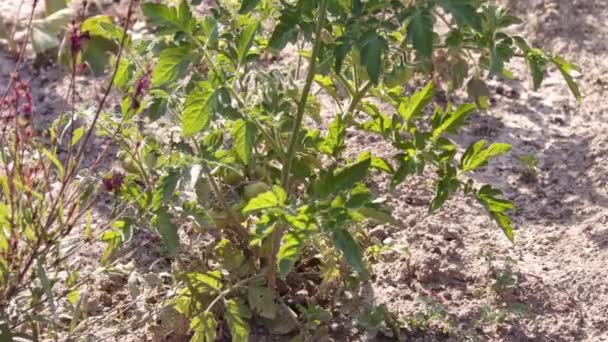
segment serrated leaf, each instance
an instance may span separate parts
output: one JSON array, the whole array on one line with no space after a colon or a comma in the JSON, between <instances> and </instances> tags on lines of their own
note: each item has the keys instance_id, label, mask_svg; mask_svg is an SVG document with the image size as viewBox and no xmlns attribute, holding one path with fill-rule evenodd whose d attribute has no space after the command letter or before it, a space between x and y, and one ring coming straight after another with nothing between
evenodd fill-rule
<instances>
[{"instance_id":1,"label":"serrated leaf","mask_svg":"<svg viewBox=\"0 0 608 342\"><path fill-rule=\"evenodd\" d=\"M239 14L246 14L252 11L258 6L261 1L262 0L243 0L240 7Z\"/></svg>"},{"instance_id":2,"label":"serrated leaf","mask_svg":"<svg viewBox=\"0 0 608 342\"><path fill-rule=\"evenodd\" d=\"M349 264L360 276L364 277L367 275L367 271L364 265L362 255L361 249L351 234L347 230L342 228L337 228L339 229L334 230L332 236L337 249L341 251L344 257Z\"/></svg>"},{"instance_id":3,"label":"serrated leaf","mask_svg":"<svg viewBox=\"0 0 608 342\"><path fill-rule=\"evenodd\" d=\"M442 7L448 12L452 15L456 22L460 26L469 26L479 32L482 30L481 20L481 16L477 12L473 1L465 0L440 0L439 2Z\"/></svg>"},{"instance_id":4,"label":"serrated leaf","mask_svg":"<svg viewBox=\"0 0 608 342\"><path fill-rule=\"evenodd\" d=\"M220 271L210 271L212 272L199 273L191 272L183 274L189 284L191 284L195 288L197 292L204 294L217 294L222 288L222 275Z\"/></svg>"},{"instance_id":5,"label":"serrated leaf","mask_svg":"<svg viewBox=\"0 0 608 342\"><path fill-rule=\"evenodd\" d=\"M168 6L163 4L145 3L141 6L143 14L151 20L155 24L162 27L170 33L175 32L182 31L190 33L196 24L194 20L189 6L186 0L182 0L177 8Z\"/></svg>"},{"instance_id":6,"label":"serrated leaf","mask_svg":"<svg viewBox=\"0 0 608 342\"><path fill-rule=\"evenodd\" d=\"M121 59L114 79L114 83L119 90L125 91L127 88L133 74L135 67L126 59Z\"/></svg>"},{"instance_id":7,"label":"serrated leaf","mask_svg":"<svg viewBox=\"0 0 608 342\"><path fill-rule=\"evenodd\" d=\"M424 107L428 105L433 99L435 92L435 90L433 82L429 82L423 89L411 96L409 100L404 99L399 106L398 111L401 116L406 120L418 117L422 115Z\"/></svg>"},{"instance_id":8,"label":"serrated leaf","mask_svg":"<svg viewBox=\"0 0 608 342\"><path fill-rule=\"evenodd\" d=\"M250 159L254 144L256 143L256 126L248 121L242 120L244 119L240 119L235 122L231 133L234 143L234 147L238 157L246 165L248 165Z\"/></svg>"},{"instance_id":9,"label":"serrated leaf","mask_svg":"<svg viewBox=\"0 0 608 342\"><path fill-rule=\"evenodd\" d=\"M432 201L429 210L432 214L433 213L440 209L447 200L451 194L455 192L459 188L460 184L458 180L452 175L448 174L443 177L437 182L436 195Z\"/></svg>"},{"instance_id":10,"label":"serrated leaf","mask_svg":"<svg viewBox=\"0 0 608 342\"><path fill-rule=\"evenodd\" d=\"M263 317L269 319L274 319L277 314L277 310L278 306L274 301L274 296L273 291L266 287L248 287L248 299L249 307L258 314Z\"/></svg>"},{"instance_id":11,"label":"serrated leaf","mask_svg":"<svg viewBox=\"0 0 608 342\"><path fill-rule=\"evenodd\" d=\"M191 48L188 46L183 46L179 47L169 48L162 51L152 73L152 83L154 86L158 86L177 81L178 79L182 78L185 74L191 61Z\"/></svg>"},{"instance_id":12,"label":"serrated leaf","mask_svg":"<svg viewBox=\"0 0 608 342\"><path fill-rule=\"evenodd\" d=\"M331 156L336 156L343 149L345 140L346 128L341 115L337 115L328 126L327 135L324 137L319 146L320 151L327 154Z\"/></svg>"},{"instance_id":13,"label":"serrated leaf","mask_svg":"<svg viewBox=\"0 0 608 342\"><path fill-rule=\"evenodd\" d=\"M440 126L433 130L432 136L432 140L435 141L445 132L453 132L455 128L463 124L466 119L476 108L476 106L472 104L464 104L457 108L455 112L451 113L447 118Z\"/></svg>"},{"instance_id":14,"label":"serrated leaf","mask_svg":"<svg viewBox=\"0 0 608 342\"><path fill-rule=\"evenodd\" d=\"M285 279L293 267L306 243L310 234L310 229L294 227L295 228L285 234L282 239L282 244L279 250L278 257L277 255L278 261L279 274L282 279Z\"/></svg>"},{"instance_id":15,"label":"serrated leaf","mask_svg":"<svg viewBox=\"0 0 608 342\"><path fill-rule=\"evenodd\" d=\"M225 302L225 309L224 316L229 327L233 342L248 342L249 340L250 329L246 320L251 317L251 313L244 303L238 299L231 299Z\"/></svg>"},{"instance_id":16,"label":"serrated leaf","mask_svg":"<svg viewBox=\"0 0 608 342\"><path fill-rule=\"evenodd\" d=\"M191 329L195 332L190 342L215 342L217 338L217 333L218 323L214 316L211 312L203 311L192 320L191 325Z\"/></svg>"},{"instance_id":17,"label":"serrated leaf","mask_svg":"<svg viewBox=\"0 0 608 342\"><path fill-rule=\"evenodd\" d=\"M546 70L547 62L543 51L538 49L531 49L526 52L525 59L527 68L532 78L534 90L538 90L542 84L544 79Z\"/></svg>"},{"instance_id":18,"label":"serrated leaf","mask_svg":"<svg viewBox=\"0 0 608 342\"><path fill-rule=\"evenodd\" d=\"M241 65L243 64L250 49L254 41L255 35L260 25L259 21L254 19L250 24L245 27L237 39L237 52L238 64Z\"/></svg>"},{"instance_id":19,"label":"serrated leaf","mask_svg":"<svg viewBox=\"0 0 608 342\"><path fill-rule=\"evenodd\" d=\"M553 63L557 66L563 77L565 79L570 90L577 100L580 102L582 101L582 96L580 92L579 88L577 84L574 80L571 74L572 71L576 71L580 72L580 68L577 66L563 59L561 56L556 55L552 57Z\"/></svg>"},{"instance_id":20,"label":"serrated leaf","mask_svg":"<svg viewBox=\"0 0 608 342\"><path fill-rule=\"evenodd\" d=\"M237 270L245 261L245 257L242 251L235 247L230 241L226 239L222 239L218 245L214 249L218 259L219 264L226 270L230 272Z\"/></svg>"},{"instance_id":21,"label":"serrated leaf","mask_svg":"<svg viewBox=\"0 0 608 342\"><path fill-rule=\"evenodd\" d=\"M343 168L336 171L333 176L332 193L338 193L342 191L347 190L355 186L356 183L361 181L367 176L371 162L371 158L370 158L348 165Z\"/></svg>"},{"instance_id":22,"label":"serrated leaf","mask_svg":"<svg viewBox=\"0 0 608 342\"><path fill-rule=\"evenodd\" d=\"M205 129L210 121L215 111L217 100L216 93L208 83L199 83L199 85L190 93L186 99L182 116L182 133L184 137L189 137Z\"/></svg>"},{"instance_id":23,"label":"serrated leaf","mask_svg":"<svg viewBox=\"0 0 608 342\"><path fill-rule=\"evenodd\" d=\"M514 53L512 46L512 39L508 38L502 40L495 45L491 51L490 62L490 71L495 74L504 74L505 64L509 62L512 57L513 57Z\"/></svg>"},{"instance_id":24,"label":"serrated leaf","mask_svg":"<svg viewBox=\"0 0 608 342\"><path fill-rule=\"evenodd\" d=\"M167 174L161 177L154 191L153 196L152 205L154 209L158 209L163 205L168 203L173 196L175 196L175 193L178 183L182 176L181 172L177 169L171 169Z\"/></svg>"},{"instance_id":25,"label":"serrated leaf","mask_svg":"<svg viewBox=\"0 0 608 342\"><path fill-rule=\"evenodd\" d=\"M174 221L173 215L163 209L158 212L153 221L162 239L164 244L171 256L175 257L178 256L180 249L180 241L179 236L177 231L178 229Z\"/></svg>"},{"instance_id":26,"label":"serrated leaf","mask_svg":"<svg viewBox=\"0 0 608 342\"><path fill-rule=\"evenodd\" d=\"M509 216L505 212L513 209L514 207L511 202L502 198L502 192L488 185L484 185L479 191L476 196L477 200L481 203L488 212L490 216L494 219L510 241L514 242L514 235Z\"/></svg>"},{"instance_id":27,"label":"serrated leaf","mask_svg":"<svg viewBox=\"0 0 608 342\"><path fill-rule=\"evenodd\" d=\"M370 167L379 170L383 171L390 174L394 173L394 170L392 166L389 162L382 158L371 154L371 152L367 151L362 153L361 153L357 159L357 161L361 161L367 159L371 159L371 162Z\"/></svg>"},{"instance_id":28,"label":"serrated leaf","mask_svg":"<svg viewBox=\"0 0 608 342\"><path fill-rule=\"evenodd\" d=\"M471 171L487 164L490 158L503 154L511 150L511 145L502 143L493 143L486 149L484 149L487 143L485 140L481 140L471 145L467 150L466 150L461 159L461 163L460 167L462 172Z\"/></svg>"},{"instance_id":29,"label":"serrated leaf","mask_svg":"<svg viewBox=\"0 0 608 342\"><path fill-rule=\"evenodd\" d=\"M365 68L370 79L374 84L378 84L383 64L383 54L388 48L388 44L384 38L375 31L369 31L363 35L360 45L361 46L360 53L360 62Z\"/></svg>"},{"instance_id":30,"label":"serrated leaf","mask_svg":"<svg viewBox=\"0 0 608 342\"><path fill-rule=\"evenodd\" d=\"M286 201L287 195L283 189L278 186L273 186L273 190L265 192L257 196L250 200L246 206L242 211L244 213L277 207L281 205Z\"/></svg>"},{"instance_id":31,"label":"serrated leaf","mask_svg":"<svg viewBox=\"0 0 608 342\"><path fill-rule=\"evenodd\" d=\"M424 57L429 58L432 56L433 48L433 18L428 8L421 8L415 7L410 16L410 21L407 30L408 37L413 41L414 48Z\"/></svg>"},{"instance_id":32,"label":"serrated leaf","mask_svg":"<svg viewBox=\"0 0 608 342\"><path fill-rule=\"evenodd\" d=\"M287 12L283 12L279 19L279 23L276 25L274 30L269 40L268 45L271 49L278 51L282 50L288 43L293 42L297 39L298 34L299 30L299 16L297 13Z\"/></svg>"}]
</instances>

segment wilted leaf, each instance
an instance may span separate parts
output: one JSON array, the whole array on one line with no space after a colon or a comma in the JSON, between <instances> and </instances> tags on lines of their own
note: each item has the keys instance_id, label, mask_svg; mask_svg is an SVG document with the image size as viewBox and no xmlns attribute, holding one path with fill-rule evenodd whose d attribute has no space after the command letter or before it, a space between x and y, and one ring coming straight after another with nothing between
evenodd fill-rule
<instances>
[{"instance_id":1,"label":"wilted leaf","mask_svg":"<svg viewBox=\"0 0 608 342\"><path fill-rule=\"evenodd\" d=\"M229 299L225 305L226 309L224 315L229 327L233 342L248 342L249 340L250 329L246 320L251 317L251 313L247 307L238 299Z\"/></svg>"},{"instance_id":2,"label":"wilted leaf","mask_svg":"<svg viewBox=\"0 0 608 342\"><path fill-rule=\"evenodd\" d=\"M217 338L217 333L218 323L212 313L205 311L203 311L192 320L191 325L191 329L195 332L190 342L215 342Z\"/></svg>"},{"instance_id":3,"label":"wilted leaf","mask_svg":"<svg viewBox=\"0 0 608 342\"><path fill-rule=\"evenodd\" d=\"M274 301L273 291L266 287L248 287L248 301L250 308L263 317L269 319L273 319L276 317L278 305Z\"/></svg>"}]
</instances>

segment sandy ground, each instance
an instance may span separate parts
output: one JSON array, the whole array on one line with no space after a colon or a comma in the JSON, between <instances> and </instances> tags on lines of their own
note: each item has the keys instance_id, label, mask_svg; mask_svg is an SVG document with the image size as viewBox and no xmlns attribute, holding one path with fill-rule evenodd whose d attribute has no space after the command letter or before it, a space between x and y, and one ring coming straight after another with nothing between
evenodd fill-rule
<instances>
[{"instance_id":1,"label":"sandy ground","mask_svg":"<svg viewBox=\"0 0 608 342\"><path fill-rule=\"evenodd\" d=\"M393 311L403 317L414 317L422 313L440 315L440 325L448 326L450 340L509 341L608 341L608 135L608 113L605 98L608 88L608 3L604 0L511 0L506 2L527 20L521 28L533 43L560 54L583 67L584 76L577 79L584 94L584 102L580 106L573 98L558 73L552 72L540 92L531 91L521 62L511 66L519 80L492 83L494 94L490 111L475 116L466 132L456 139L462 147L480 138L511 143L514 151L473 176L476 180L493 184L502 189L518 205L514 220L517 227L515 244L509 243L502 233L471 200L452 199L441 212L432 216L427 215L427 207L432 197L432 187L421 178L413 178L388 196L388 201L407 228L379 227L373 234L395 247L404 247L406 252L389 254L374 266L375 280L362 291L369 302L386 304ZM144 324L126 325L118 318L105 318L117 304L128 302L127 279L117 280L116 274L100 274L90 286L93 312L102 323L89 328L92 340L140 341L151 335ZM67 84L53 68L28 66L22 70L23 77L31 77L39 111L51 117L63 104L56 90ZM386 153L386 147L363 136L353 135L348 142L353 150L369 149L378 154ZM531 176L519 160L521 155L533 155L539 160L539 172ZM0 57L0 85L4 85L13 65L5 52ZM3 14L17 9L18 0L2 0L0 5ZM442 331L437 331L430 335L411 338L423 341L445 340ZM90 265L101 252L101 246L94 246L86 254ZM157 251L147 251L144 259L152 262ZM138 309L145 311L158 306L153 303ZM144 247L156 244L144 236ZM361 335L352 330L355 339L362 339Z\"/></svg>"}]
</instances>

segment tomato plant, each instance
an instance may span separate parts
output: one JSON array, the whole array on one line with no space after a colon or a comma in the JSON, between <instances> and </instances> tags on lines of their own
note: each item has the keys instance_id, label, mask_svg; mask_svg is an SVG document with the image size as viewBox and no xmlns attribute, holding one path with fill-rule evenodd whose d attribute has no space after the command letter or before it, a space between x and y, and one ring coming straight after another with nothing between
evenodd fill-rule
<instances>
[{"instance_id":1,"label":"tomato plant","mask_svg":"<svg viewBox=\"0 0 608 342\"><path fill-rule=\"evenodd\" d=\"M350 288L367 279L370 270L364 254L366 222L401 225L370 187L374 176L389 178L391 192L413 175L428 175L425 170L434 169L435 194L428 211L437 212L451 196L471 196L512 242L515 234L508 214L514 205L494 186L476 183L469 175L510 150L510 145L481 140L461 149L452 139L476 110L487 110L490 91L485 82L486 78L513 78L509 62L525 61L534 88L539 88L550 64L557 68L578 101L582 96L570 73L579 68L560 57L529 45L525 39L506 30L521 21L501 7L479 0L321 0L275 1L271 0L219 1L203 16L194 15L192 6L201 1L181 1L175 4L142 3L141 10L154 34L133 41L104 16L89 18L80 28L121 45L128 53L115 61L114 83L123 94L120 113L103 113L96 132L117 142L122 171L116 171L105 181L120 201L134 210L111 218L123 223L100 237L107 243L106 261L126 238L125 227L148 227L157 232L178 267L179 292L172 301L178 311L190 318L194 341L216 341L220 327L226 327L234 341L247 341L250 331L248 319L255 316L272 331L290 332L298 328L302 339L313 338L324 314L321 305L343 288ZM202 267L183 260L184 249L180 236L189 231L214 232L211 262ZM373 150L353 155L346 138L351 132L376 136L391 147L392 155L383 157ZM465 87L472 103L438 103L436 92L453 93ZM296 292L311 283L310 300L300 306L292 303ZM378 316L393 317L383 309Z\"/></svg>"},{"instance_id":2,"label":"tomato plant","mask_svg":"<svg viewBox=\"0 0 608 342\"><path fill-rule=\"evenodd\" d=\"M118 78L124 81L122 160L129 174L121 196L126 200L139 199L139 213L148 217L175 259L180 257L179 227L191 225L201 229L219 229L222 237L213 248L218 264L206 270L187 269L179 278L185 283L176 300L178 310L191 318L195 341L214 341L219 321L227 324L234 341L246 340L249 332L247 321L254 314L271 324L288 313L299 327L298 314L282 299L297 290L294 272L310 271L323 276L315 296L325 296L329 285L351 277L351 270L363 281L369 274L361 244L362 223L367 220L400 225L367 186L373 174L385 174L393 189L411 176L431 167L437 171L436 193L428 211L437 212L449 197L459 194L476 199L512 242L515 234L508 213L514 206L492 185L476 184L468 175L509 150L509 144L476 141L460 155L450 136L456 134L475 110L487 108L489 93L484 78L514 78L507 65L516 58L525 60L535 89L539 87L550 63L561 72L574 95L580 100L580 93L569 72L578 68L560 57L532 47L520 36L507 34L506 29L521 21L503 8L481 1L386 1L331 0L279 2L267 0L217 4L202 18L195 17L187 0L173 6L150 3L142 4L143 13L156 31L133 48L137 53L122 66ZM395 149L391 160L367 151L355 156L349 152L345 134L355 131L380 137ZM453 92L465 86L474 104L433 104L437 89ZM138 129L140 121L171 128L166 131ZM330 99L336 109L332 115L321 98ZM313 259L320 259L320 266L310 266ZM449 70L448 74L436 74L440 69ZM297 49L289 57L288 46ZM445 83L427 82L432 77Z\"/></svg>"}]
</instances>

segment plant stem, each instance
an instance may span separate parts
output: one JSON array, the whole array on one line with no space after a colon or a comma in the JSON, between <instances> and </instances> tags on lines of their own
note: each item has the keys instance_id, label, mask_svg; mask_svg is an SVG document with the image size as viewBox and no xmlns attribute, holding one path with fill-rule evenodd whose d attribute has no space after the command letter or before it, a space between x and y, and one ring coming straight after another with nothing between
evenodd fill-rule
<instances>
[{"instance_id":1,"label":"plant stem","mask_svg":"<svg viewBox=\"0 0 608 342\"><path fill-rule=\"evenodd\" d=\"M286 157L283 167L281 184L284 189L287 190L289 185L289 178L292 165L298 140L298 134L301 128L302 123L306 106L316 71L317 61L317 56L319 55L322 41L319 37L324 24L326 16L327 0L322 0L319 9L319 17L317 23L315 34L315 40L311 58L310 61L306 81L298 103L296 117Z\"/></svg>"},{"instance_id":2,"label":"plant stem","mask_svg":"<svg viewBox=\"0 0 608 342\"><path fill-rule=\"evenodd\" d=\"M229 288L221 292L208 306L205 311L206 313L210 312L217 303L235 290L246 285L251 282L266 275L266 272L263 272L241 280Z\"/></svg>"},{"instance_id":3,"label":"plant stem","mask_svg":"<svg viewBox=\"0 0 608 342\"><path fill-rule=\"evenodd\" d=\"M291 169L296 152L296 149L306 106L316 72L317 62L317 57L319 56L322 42L320 35L326 20L327 0L321 0L319 7L317 22L315 32L313 49L308 68L308 73L306 79L297 108L295 121L286 155L283 164L281 181L281 185L288 193L290 179ZM268 273L268 285L270 289L275 290L276 286L277 259L284 228L282 225L278 225L272 235L272 247L270 259L270 267Z\"/></svg>"}]
</instances>

